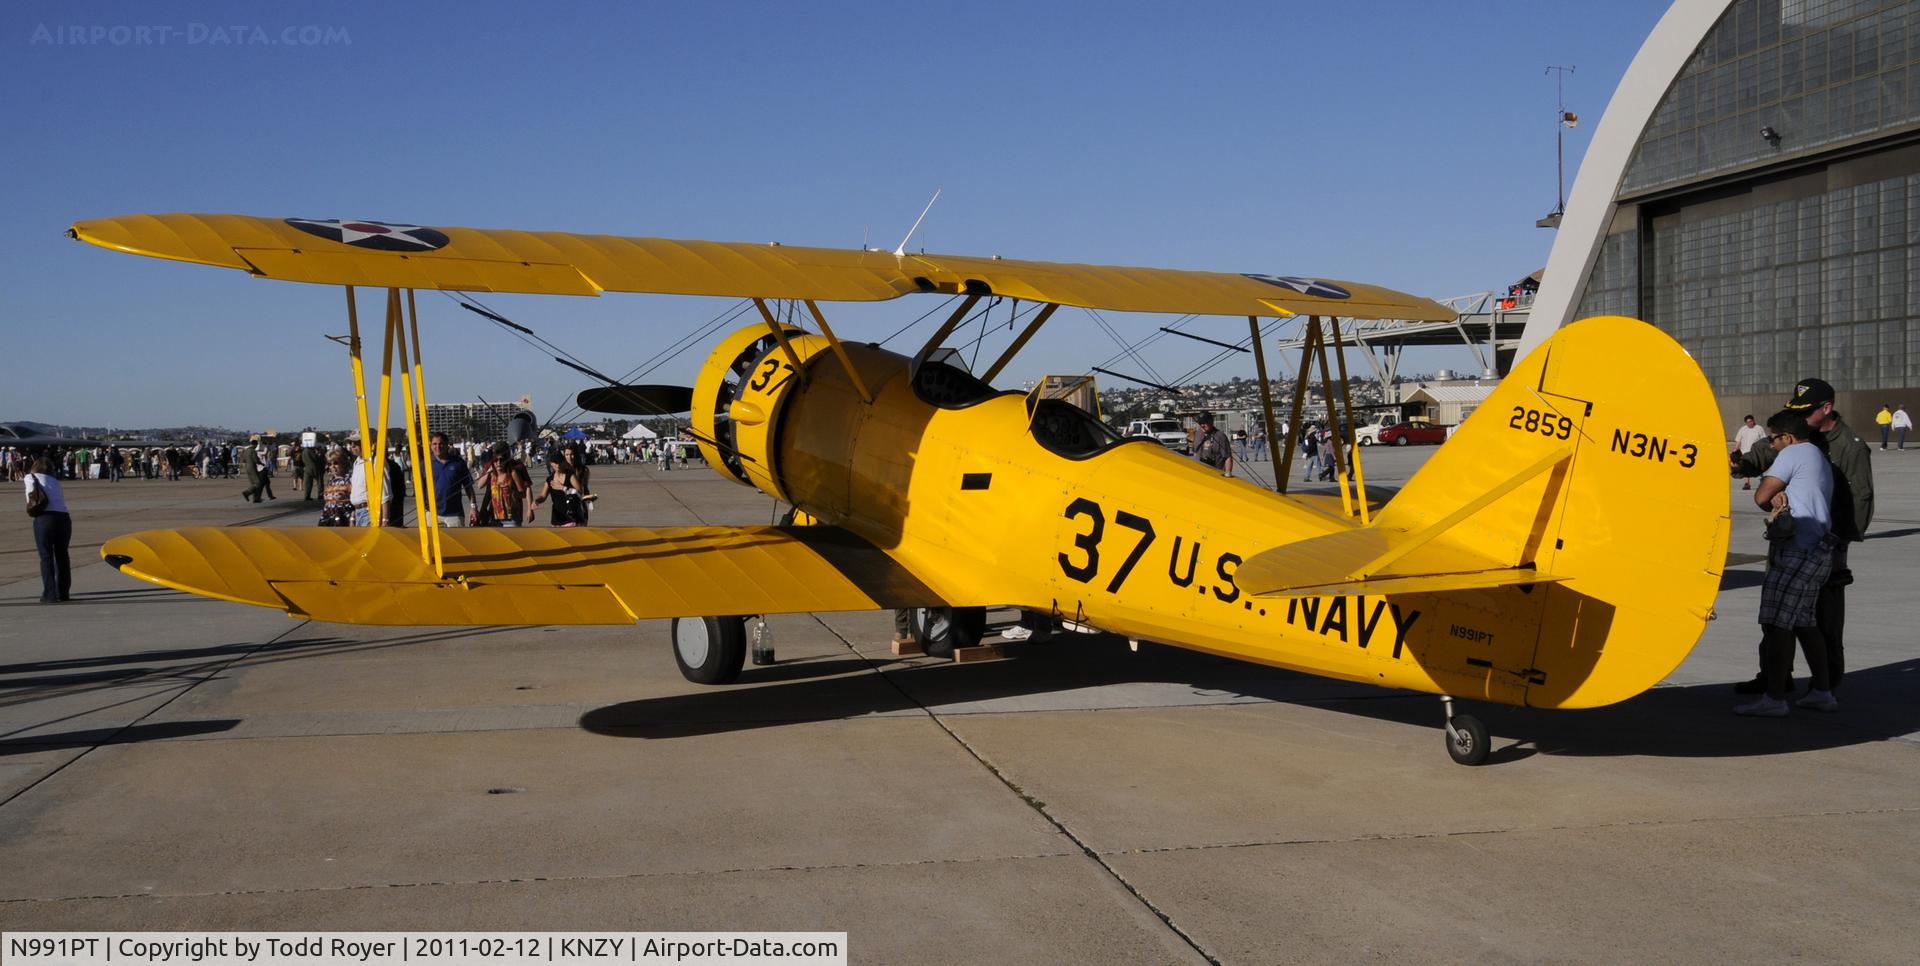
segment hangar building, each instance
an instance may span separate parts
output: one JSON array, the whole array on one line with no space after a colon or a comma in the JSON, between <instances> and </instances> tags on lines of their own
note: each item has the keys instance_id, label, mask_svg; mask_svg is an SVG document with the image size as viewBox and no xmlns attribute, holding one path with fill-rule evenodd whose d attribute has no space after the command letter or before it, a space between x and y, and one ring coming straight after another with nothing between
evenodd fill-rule
<instances>
[{"instance_id":1,"label":"hangar building","mask_svg":"<svg viewBox=\"0 0 1920 966\"><path fill-rule=\"evenodd\" d=\"M1677 0L1637 54L1603 116L1583 161L1522 341L1522 353L1569 320L1605 313L1645 318L1677 338L1700 361L1730 426L1750 411L1764 420L1804 376L1821 375L1837 386L1842 413L1865 436L1882 402L1920 406L1920 0Z\"/></svg>"}]
</instances>

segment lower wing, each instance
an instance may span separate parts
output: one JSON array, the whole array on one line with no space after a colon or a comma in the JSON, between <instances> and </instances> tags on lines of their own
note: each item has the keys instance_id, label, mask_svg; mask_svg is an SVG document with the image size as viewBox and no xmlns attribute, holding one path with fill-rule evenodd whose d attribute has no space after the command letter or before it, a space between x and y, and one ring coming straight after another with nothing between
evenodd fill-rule
<instances>
[{"instance_id":1,"label":"lower wing","mask_svg":"<svg viewBox=\"0 0 1920 966\"><path fill-rule=\"evenodd\" d=\"M279 609L294 617L355 624L430 625L624 624L654 618L882 609L943 604L931 590L877 547L840 528L758 526L659 528L458 528L441 530L446 577L438 576L421 559L418 531L396 528L196 528L146 531L108 540L101 552L107 562L132 577L202 596Z\"/></svg>"}]
</instances>

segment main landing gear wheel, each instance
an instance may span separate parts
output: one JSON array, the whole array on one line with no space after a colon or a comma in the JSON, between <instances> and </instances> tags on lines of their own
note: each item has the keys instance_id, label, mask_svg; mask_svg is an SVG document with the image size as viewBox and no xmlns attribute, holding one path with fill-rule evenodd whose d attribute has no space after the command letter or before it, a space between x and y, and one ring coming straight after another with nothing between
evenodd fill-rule
<instances>
[{"instance_id":1,"label":"main landing gear wheel","mask_svg":"<svg viewBox=\"0 0 1920 966\"><path fill-rule=\"evenodd\" d=\"M745 617L673 618L671 629L674 658L684 678L693 683L713 685L733 683L741 673L746 653Z\"/></svg>"},{"instance_id":2,"label":"main landing gear wheel","mask_svg":"<svg viewBox=\"0 0 1920 966\"><path fill-rule=\"evenodd\" d=\"M1485 725L1477 718L1469 714L1453 714L1451 697L1443 697L1442 701L1447 715L1445 726L1445 740L1448 753L1455 763L1471 766L1485 764L1490 752L1490 738Z\"/></svg>"},{"instance_id":3,"label":"main landing gear wheel","mask_svg":"<svg viewBox=\"0 0 1920 966\"><path fill-rule=\"evenodd\" d=\"M949 658L956 648L971 647L979 644L984 635L986 623L986 611L984 607L956 608L914 608L910 622L915 636L926 655Z\"/></svg>"}]
</instances>

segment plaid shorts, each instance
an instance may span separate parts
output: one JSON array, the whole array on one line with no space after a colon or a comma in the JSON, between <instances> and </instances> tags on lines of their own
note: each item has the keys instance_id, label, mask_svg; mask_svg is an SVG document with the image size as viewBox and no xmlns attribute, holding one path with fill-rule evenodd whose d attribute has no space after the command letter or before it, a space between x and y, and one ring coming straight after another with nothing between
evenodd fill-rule
<instances>
[{"instance_id":1,"label":"plaid shorts","mask_svg":"<svg viewBox=\"0 0 1920 966\"><path fill-rule=\"evenodd\" d=\"M1790 628L1814 625L1817 598L1831 571L1835 540L1829 533L1813 548L1803 549L1787 544L1773 548L1762 590L1759 623L1763 625Z\"/></svg>"}]
</instances>

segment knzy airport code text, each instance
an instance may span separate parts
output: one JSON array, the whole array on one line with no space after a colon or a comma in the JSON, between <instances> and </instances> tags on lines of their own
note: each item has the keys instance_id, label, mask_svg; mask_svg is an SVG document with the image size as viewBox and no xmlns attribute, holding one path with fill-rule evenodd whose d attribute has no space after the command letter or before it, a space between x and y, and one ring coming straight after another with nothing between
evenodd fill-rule
<instances>
[{"instance_id":1,"label":"knzy airport code text","mask_svg":"<svg viewBox=\"0 0 1920 966\"><path fill-rule=\"evenodd\" d=\"M232 964L299 963L305 966L344 966L348 964L427 963L437 964L528 962L568 964L602 962L662 964L846 964L847 933L777 933L287 933L249 933L6 933L0 943L7 962L80 966L115 963L217 966Z\"/></svg>"}]
</instances>

